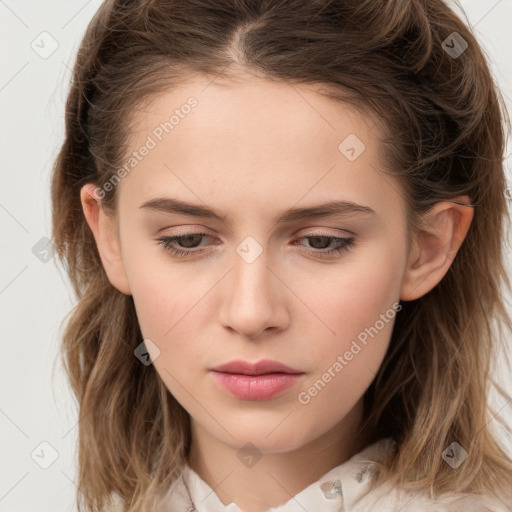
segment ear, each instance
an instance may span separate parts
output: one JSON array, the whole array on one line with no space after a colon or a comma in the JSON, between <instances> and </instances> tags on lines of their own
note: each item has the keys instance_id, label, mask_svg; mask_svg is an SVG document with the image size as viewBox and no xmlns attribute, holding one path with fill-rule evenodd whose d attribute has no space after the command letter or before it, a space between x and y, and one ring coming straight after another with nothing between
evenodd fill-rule
<instances>
[{"instance_id":1,"label":"ear","mask_svg":"<svg viewBox=\"0 0 512 512\"><path fill-rule=\"evenodd\" d=\"M474 212L468 196L459 196L450 201L438 202L423 218L423 228L414 235L407 267L403 278L400 299L404 301L414 300L424 295L435 287L445 275L463 242L472 221Z\"/></svg>"},{"instance_id":2,"label":"ear","mask_svg":"<svg viewBox=\"0 0 512 512\"><path fill-rule=\"evenodd\" d=\"M80 196L83 210L88 224L93 233L102 263L110 283L117 289L124 294L131 295L131 291L122 260L121 255L117 226L113 217L105 213L100 200L95 193L97 187L90 183L85 185L81 189Z\"/></svg>"}]
</instances>

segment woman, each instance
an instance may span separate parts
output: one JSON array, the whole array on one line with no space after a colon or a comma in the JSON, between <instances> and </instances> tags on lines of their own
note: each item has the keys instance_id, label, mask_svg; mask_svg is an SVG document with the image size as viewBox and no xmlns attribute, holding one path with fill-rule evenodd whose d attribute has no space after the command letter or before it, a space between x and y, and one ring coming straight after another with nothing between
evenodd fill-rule
<instances>
[{"instance_id":1,"label":"woman","mask_svg":"<svg viewBox=\"0 0 512 512\"><path fill-rule=\"evenodd\" d=\"M508 283L502 252L507 217L503 163L504 135L500 99L482 51L466 25L441 1L162 1L126 2L106 0L92 20L79 50L66 109L66 138L55 165L52 187L54 240L79 298L63 336L65 364L80 406L78 500L85 510L259 511L328 510L508 510L512 461L491 433L487 395L494 358L510 325L501 290Z\"/></svg>"}]
</instances>

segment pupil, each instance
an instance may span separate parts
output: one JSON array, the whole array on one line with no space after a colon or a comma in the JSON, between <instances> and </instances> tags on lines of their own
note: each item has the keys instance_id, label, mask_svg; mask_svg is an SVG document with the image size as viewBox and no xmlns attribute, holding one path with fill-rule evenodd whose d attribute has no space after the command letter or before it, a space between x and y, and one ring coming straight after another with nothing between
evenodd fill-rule
<instances>
[{"instance_id":1,"label":"pupil","mask_svg":"<svg viewBox=\"0 0 512 512\"><path fill-rule=\"evenodd\" d=\"M327 242L327 246L329 245L329 241L327 237L310 237L311 242L309 244L315 248L327 248L325 247L318 247L317 243L320 239L320 241L324 240L324 244L323 244L324 246L326 241ZM319 244L322 245L322 243Z\"/></svg>"},{"instance_id":2,"label":"pupil","mask_svg":"<svg viewBox=\"0 0 512 512\"><path fill-rule=\"evenodd\" d=\"M196 237L198 243L203 235L195 234L191 234L193 235L188 235L181 237L180 244L186 248L190 248L196 245L192 243L192 246L188 245L189 242L194 240L194 237Z\"/></svg>"}]
</instances>

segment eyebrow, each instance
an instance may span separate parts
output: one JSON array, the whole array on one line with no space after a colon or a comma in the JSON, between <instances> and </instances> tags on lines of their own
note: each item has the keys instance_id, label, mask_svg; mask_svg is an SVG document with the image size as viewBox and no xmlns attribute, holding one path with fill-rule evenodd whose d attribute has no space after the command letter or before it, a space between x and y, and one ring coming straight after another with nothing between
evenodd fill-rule
<instances>
[{"instance_id":1,"label":"eyebrow","mask_svg":"<svg viewBox=\"0 0 512 512\"><path fill-rule=\"evenodd\" d=\"M368 206L362 205L348 201L331 201L307 207L293 208L287 210L273 219L273 222L277 224L288 223L299 220L320 218L337 215L361 214L370 215L375 215L375 211ZM172 213L188 215L203 218L214 219L229 224L232 220L231 216L222 213L213 209L200 205L167 197L165 198L156 198L145 202L139 208L168 213Z\"/></svg>"}]
</instances>

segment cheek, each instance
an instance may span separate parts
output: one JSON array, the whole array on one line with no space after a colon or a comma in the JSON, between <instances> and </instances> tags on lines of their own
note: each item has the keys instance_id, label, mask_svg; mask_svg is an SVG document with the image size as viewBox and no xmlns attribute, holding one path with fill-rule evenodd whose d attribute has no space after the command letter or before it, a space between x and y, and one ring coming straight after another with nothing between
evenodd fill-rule
<instances>
[{"instance_id":1,"label":"cheek","mask_svg":"<svg viewBox=\"0 0 512 512\"><path fill-rule=\"evenodd\" d=\"M173 292L173 288L167 285L166 280L161 278L156 271L150 272L145 268L140 268L139 271L132 272L129 278L136 311L141 330L145 338L157 340L163 340L166 332L172 327L174 314L176 304L179 304L179 297Z\"/></svg>"},{"instance_id":2,"label":"cheek","mask_svg":"<svg viewBox=\"0 0 512 512\"><path fill-rule=\"evenodd\" d=\"M165 344L174 335L184 329L191 329L196 305L208 292L212 285L207 278L197 280L197 271L192 270L186 265L177 264L166 257L164 249L151 247L143 249L128 243L129 250L123 256L124 264L131 289L139 323L144 337L157 340ZM214 282L215 276L211 276Z\"/></svg>"},{"instance_id":3,"label":"cheek","mask_svg":"<svg viewBox=\"0 0 512 512\"><path fill-rule=\"evenodd\" d=\"M377 322L377 326L389 335L389 317L384 322L386 327L381 326L381 314L394 318L393 304L399 297L401 270L399 258L381 251L379 257L347 261L347 265L340 265L336 271L332 270L319 280L317 275L313 284L309 280L303 282L305 303L308 307L311 325L321 338L332 339L332 348L337 350L342 349L361 333L370 328Z\"/></svg>"},{"instance_id":4,"label":"cheek","mask_svg":"<svg viewBox=\"0 0 512 512\"><path fill-rule=\"evenodd\" d=\"M349 410L365 392L380 368L390 341L397 310L393 305L399 298L401 263L399 255L392 253L388 246L371 252L379 256L349 260L345 267L340 266L339 271L319 281L309 289L307 305L322 319L309 315L314 326L311 337L316 342L304 345L303 357L310 361L311 376L302 388L301 403L308 403L322 415L334 421ZM343 409L336 407L332 408L332 404L343 404Z\"/></svg>"}]
</instances>

